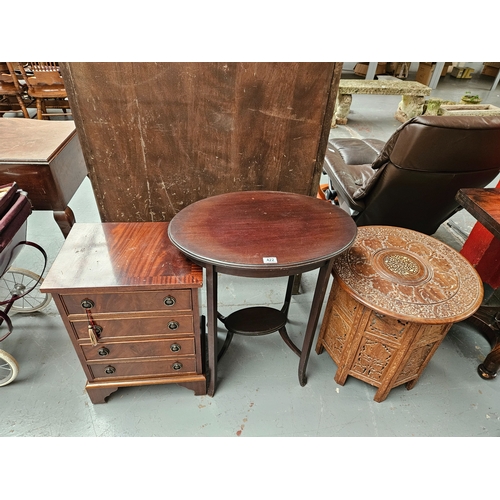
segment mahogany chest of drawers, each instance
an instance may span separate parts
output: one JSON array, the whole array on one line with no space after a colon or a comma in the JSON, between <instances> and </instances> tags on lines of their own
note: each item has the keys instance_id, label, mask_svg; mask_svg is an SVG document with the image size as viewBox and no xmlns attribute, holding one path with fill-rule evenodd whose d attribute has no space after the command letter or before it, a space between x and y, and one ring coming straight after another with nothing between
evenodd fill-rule
<instances>
[{"instance_id":1,"label":"mahogany chest of drawers","mask_svg":"<svg viewBox=\"0 0 500 500\"><path fill-rule=\"evenodd\" d=\"M109 395L121 387L175 383L192 389L196 395L206 394L206 372L204 364L204 341L199 313L198 290L202 285L202 269L190 262L171 244L167 234L168 223L164 222L75 224L43 283L42 290L52 294L87 378L86 390L93 403L103 403Z\"/></svg>"}]
</instances>

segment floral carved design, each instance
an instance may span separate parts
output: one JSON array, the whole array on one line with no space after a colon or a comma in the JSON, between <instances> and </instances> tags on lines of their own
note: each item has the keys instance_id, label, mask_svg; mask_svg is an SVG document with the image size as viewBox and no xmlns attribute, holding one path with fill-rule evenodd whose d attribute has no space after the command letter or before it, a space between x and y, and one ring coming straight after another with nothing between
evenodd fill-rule
<instances>
[{"instance_id":1,"label":"floral carved design","mask_svg":"<svg viewBox=\"0 0 500 500\"><path fill-rule=\"evenodd\" d=\"M373 309L398 319L434 323L450 323L462 320L472 315L480 305L483 295L482 283L477 273L465 258L448 246L434 238L411 230L386 226L366 226L358 228L358 234L352 247L337 258L334 265L335 275L357 300Z\"/></svg>"},{"instance_id":2,"label":"floral carved design","mask_svg":"<svg viewBox=\"0 0 500 500\"><path fill-rule=\"evenodd\" d=\"M361 347L352 366L351 371L366 379L378 382L382 378L385 369L389 363L393 354L395 348L371 339L365 339L364 343Z\"/></svg>"}]
</instances>

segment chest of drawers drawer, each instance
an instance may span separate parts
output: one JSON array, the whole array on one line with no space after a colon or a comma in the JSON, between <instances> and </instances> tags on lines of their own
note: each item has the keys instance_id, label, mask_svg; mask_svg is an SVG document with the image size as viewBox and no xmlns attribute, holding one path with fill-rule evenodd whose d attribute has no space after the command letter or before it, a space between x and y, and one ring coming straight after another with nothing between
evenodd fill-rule
<instances>
[{"instance_id":1,"label":"chest of drawers drawer","mask_svg":"<svg viewBox=\"0 0 500 500\"><path fill-rule=\"evenodd\" d=\"M160 291L147 291L112 293L65 294L61 296L68 315L85 313L88 311L94 314L106 312L114 312L127 313L131 311L156 311L189 310L193 307L190 290L164 290Z\"/></svg>"},{"instance_id":2,"label":"chest of drawers drawer","mask_svg":"<svg viewBox=\"0 0 500 500\"><path fill-rule=\"evenodd\" d=\"M159 377L169 375L183 375L196 373L196 361L193 355L192 357L173 359L156 359L148 360L120 361L108 363L89 363L88 367L92 376L91 380L100 379L122 379L132 377Z\"/></svg>"},{"instance_id":3,"label":"chest of drawers drawer","mask_svg":"<svg viewBox=\"0 0 500 500\"><path fill-rule=\"evenodd\" d=\"M176 314L145 316L137 317L133 316L125 317L112 317L116 315L108 315L100 314L92 317L98 341L105 341L116 338L171 336L182 334L190 335L194 334L195 328L193 314ZM78 320L71 320L71 328L76 338L80 341L84 341L89 340L89 334L88 327L89 323L87 318L83 318Z\"/></svg>"},{"instance_id":4,"label":"chest of drawers drawer","mask_svg":"<svg viewBox=\"0 0 500 500\"><path fill-rule=\"evenodd\" d=\"M179 338L144 341L118 342L101 342L97 345L85 344L81 345L82 352L87 361L96 360L107 360L126 359L150 357L159 357L193 355L195 354L195 345L194 336L190 338Z\"/></svg>"}]
</instances>

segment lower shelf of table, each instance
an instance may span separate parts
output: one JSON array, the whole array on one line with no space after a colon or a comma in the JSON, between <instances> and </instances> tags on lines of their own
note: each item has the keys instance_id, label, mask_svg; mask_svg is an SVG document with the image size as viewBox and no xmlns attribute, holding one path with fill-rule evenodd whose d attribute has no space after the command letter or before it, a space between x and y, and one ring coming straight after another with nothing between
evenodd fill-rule
<instances>
[{"instance_id":1,"label":"lower shelf of table","mask_svg":"<svg viewBox=\"0 0 500 500\"><path fill-rule=\"evenodd\" d=\"M111 379L99 381L88 381L85 388L93 404L105 403L107 397L120 388L125 387L136 387L148 385L153 385L176 384L194 391L194 395L199 396L207 394L207 382L206 375L190 375L166 377L143 378L117 379L113 380Z\"/></svg>"},{"instance_id":2,"label":"lower shelf of table","mask_svg":"<svg viewBox=\"0 0 500 500\"><path fill-rule=\"evenodd\" d=\"M225 318L219 317L227 329L232 332L241 335L253 336L270 334L279 330L285 326L287 321L287 316L281 311L270 307L258 306L237 310Z\"/></svg>"}]
</instances>

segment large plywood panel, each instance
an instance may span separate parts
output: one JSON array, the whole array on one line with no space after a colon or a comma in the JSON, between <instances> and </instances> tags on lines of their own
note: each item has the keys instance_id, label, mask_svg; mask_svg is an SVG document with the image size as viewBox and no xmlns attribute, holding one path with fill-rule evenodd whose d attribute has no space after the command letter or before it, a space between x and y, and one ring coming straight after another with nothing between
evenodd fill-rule
<instances>
[{"instance_id":1,"label":"large plywood panel","mask_svg":"<svg viewBox=\"0 0 500 500\"><path fill-rule=\"evenodd\" d=\"M329 132L342 63L60 63L102 221L168 221L183 207L200 199L230 191L249 190L279 190L311 195L316 193Z\"/></svg>"}]
</instances>

